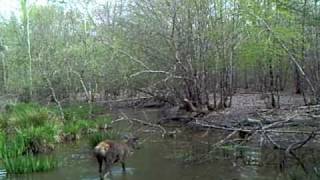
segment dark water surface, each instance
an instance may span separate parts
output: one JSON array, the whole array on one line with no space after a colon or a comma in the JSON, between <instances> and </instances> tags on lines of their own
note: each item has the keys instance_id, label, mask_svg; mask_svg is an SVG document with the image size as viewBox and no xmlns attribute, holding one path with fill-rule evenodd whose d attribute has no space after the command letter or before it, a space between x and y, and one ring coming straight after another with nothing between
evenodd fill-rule
<instances>
[{"instance_id":1,"label":"dark water surface","mask_svg":"<svg viewBox=\"0 0 320 180\"><path fill-rule=\"evenodd\" d=\"M122 180L221 180L265 180L284 179L284 173L280 171L281 167L285 167L287 173L298 171L302 169L298 163L293 160L283 165L283 158L281 152L257 149L253 150L234 150L226 148L218 151L211 156L211 161L201 163L208 151L213 151L207 144L212 143L222 135L217 132L211 132L209 138L202 138L204 132L194 133L187 131L180 134L175 138L168 138L162 139L156 134L144 133L143 138L145 141L141 149L135 152L133 156L127 161L127 172L123 173L119 165L112 167L112 176L107 179ZM17 179L48 180L94 180L99 179L98 169L98 165L86 140L83 140L74 144L68 144L60 145L56 152L60 160L60 164L59 168L49 172L24 175L12 175L2 178L13 180ZM149 119L157 120L159 112L155 111L143 112L125 112L130 117L134 117L142 119ZM316 169L311 162L317 161L317 152L313 151L306 151L301 153L303 155L309 155L306 161L310 164L305 165L306 169Z\"/></svg>"}]
</instances>

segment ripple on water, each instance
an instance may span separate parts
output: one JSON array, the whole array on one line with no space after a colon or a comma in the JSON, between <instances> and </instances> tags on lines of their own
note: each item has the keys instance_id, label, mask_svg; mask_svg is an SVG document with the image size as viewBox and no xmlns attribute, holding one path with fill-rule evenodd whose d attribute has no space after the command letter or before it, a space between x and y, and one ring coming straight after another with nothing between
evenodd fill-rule
<instances>
[{"instance_id":1,"label":"ripple on water","mask_svg":"<svg viewBox=\"0 0 320 180\"><path fill-rule=\"evenodd\" d=\"M5 179L6 179L6 177L7 173L5 169L1 169L0 172L0 180Z\"/></svg>"},{"instance_id":2,"label":"ripple on water","mask_svg":"<svg viewBox=\"0 0 320 180\"><path fill-rule=\"evenodd\" d=\"M131 167L126 168L126 172L123 172L122 168L120 167L113 167L112 170L112 174L110 178L110 175L106 176L105 175L105 180L113 179L119 177L121 178L121 176L128 175L132 175L134 174L134 170L136 169L132 168L129 168ZM82 177L79 179L84 180L100 180L100 178L101 177L93 175L95 176L90 176Z\"/></svg>"}]
</instances>

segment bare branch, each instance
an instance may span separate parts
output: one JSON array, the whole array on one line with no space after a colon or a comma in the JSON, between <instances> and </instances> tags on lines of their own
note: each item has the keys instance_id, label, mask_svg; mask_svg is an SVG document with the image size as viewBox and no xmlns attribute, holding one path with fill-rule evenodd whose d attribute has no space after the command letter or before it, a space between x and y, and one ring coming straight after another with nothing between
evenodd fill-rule
<instances>
[{"instance_id":1,"label":"bare branch","mask_svg":"<svg viewBox=\"0 0 320 180\"><path fill-rule=\"evenodd\" d=\"M116 120L112 121L112 124L115 123L122 121L126 121L124 120L131 122L131 123L134 122L139 123L143 125L146 125L152 127L158 128L162 131L162 135L160 135L164 138L167 133L166 129L163 127L161 125L152 123L138 119L134 118L130 118L126 115L124 113L120 113L122 114L122 117Z\"/></svg>"}]
</instances>

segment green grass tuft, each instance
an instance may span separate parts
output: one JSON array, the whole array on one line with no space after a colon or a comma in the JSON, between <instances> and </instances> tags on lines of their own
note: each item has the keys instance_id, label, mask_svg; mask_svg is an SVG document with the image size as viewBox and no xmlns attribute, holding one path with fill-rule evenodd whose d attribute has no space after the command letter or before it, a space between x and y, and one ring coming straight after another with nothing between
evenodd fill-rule
<instances>
[{"instance_id":1,"label":"green grass tuft","mask_svg":"<svg viewBox=\"0 0 320 180\"><path fill-rule=\"evenodd\" d=\"M1 115L0 120L2 121L1 126L3 128L16 128L23 129L31 127L38 127L43 126L49 124L61 124L60 120L52 113L46 108L39 105L34 104L30 104L20 103L22 104L12 105L7 111L7 112Z\"/></svg>"},{"instance_id":2,"label":"green grass tuft","mask_svg":"<svg viewBox=\"0 0 320 180\"><path fill-rule=\"evenodd\" d=\"M25 150L25 142L22 136L19 136L11 137L3 133L1 133L0 136L0 157L1 159L8 158L16 157L22 155Z\"/></svg>"},{"instance_id":3,"label":"green grass tuft","mask_svg":"<svg viewBox=\"0 0 320 180\"><path fill-rule=\"evenodd\" d=\"M90 106L87 104L78 104L74 105L72 104L63 108L63 110L66 122L67 121L69 121L83 119L88 119L90 118L90 111L92 111L91 113L94 114L99 114L103 112L103 108L99 106L93 106L91 110L90 110ZM58 111L56 108L56 113L58 113Z\"/></svg>"},{"instance_id":4,"label":"green grass tuft","mask_svg":"<svg viewBox=\"0 0 320 180\"><path fill-rule=\"evenodd\" d=\"M75 140L79 138L82 135L90 133L91 130L92 132L94 128L95 129L96 126L94 121L92 120L74 120L72 121L68 121L63 128L64 137L67 139L71 140Z\"/></svg>"},{"instance_id":5,"label":"green grass tuft","mask_svg":"<svg viewBox=\"0 0 320 180\"><path fill-rule=\"evenodd\" d=\"M101 129L105 127L106 125L111 124L112 120L112 117L105 115L103 116L99 116L94 119L94 120L96 127L97 127Z\"/></svg>"},{"instance_id":6,"label":"green grass tuft","mask_svg":"<svg viewBox=\"0 0 320 180\"><path fill-rule=\"evenodd\" d=\"M5 112L0 114L0 159L7 172L10 174L16 174L46 171L55 168L57 165L57 161L53 157L46 155L53 150L56 143L60 142L61 138L75 140L82 135L88 134L94 132L98 132L98 130L104 127L111 122L111 118L107 116L98 116L98 118L89 120L91 108L87 105L72 105L64 108L65 120L60 119L60 114L56 108L49 108L43 107L37 104L27 103L20 103L22 104L11 105L6 108ZM119 135L115 132L111 131L111 132L92 135L92 143L97 143L104 139L112 139ZM103 109L98 107L92 108L92 113L101 113Z\"/></svg>"},{"instance_id":7,"label":"green grass tuft","mask_svg":"<svg viewBox=\"0 0 320 180\"><path fill-rule=\"evenodd\" d=\"M58 162L54 157L48 156L39 156L27 155L25 156L20 156L13 158L8 158L8 157L3 159L3 164L7 172L11 174L20 174L36 172L41 172L48 171L57 167L58 166Z\"/></svg>"},{"instance_id":8,"label":"green grass tuft","mask_svg":"<svg viewBox=\"0 0 320 180\"><path fill-rule=\"evenodd\" d=\"M59 126L55 126L51 124L49 124L39 127L32 127L25 129L24 129L17 134L18 136L22 136L23 137L27 152L35 154L47 152L49 152L54 149L53 148L53 144L54 144L60 141L60 137L59 135L61 131L59 128Z\"/></svg>"}]
</instances>

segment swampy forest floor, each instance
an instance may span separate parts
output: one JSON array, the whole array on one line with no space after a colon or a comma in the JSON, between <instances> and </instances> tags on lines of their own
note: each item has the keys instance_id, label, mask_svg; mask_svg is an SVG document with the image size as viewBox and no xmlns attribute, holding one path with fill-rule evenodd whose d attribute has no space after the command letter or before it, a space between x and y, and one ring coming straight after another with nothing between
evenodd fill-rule
<instances>
[{"instance_id":1,"label":"swampy forest floor","mask_svg":"<svg viewBox=\"0 0 320 180\"><path fill-rule=\"evenodd\" d=\"M320 126L319 122L320 106L316 105L312 106L305 106L302 96L296 95L286 95L284 94L280 96L280 108L268 108L266 100L261 98L261 94L251 93L239 93L233 96L232 107L217 111L213 111L204 115L196 115L183 111L178 110L174 106L173 108L167 107L160 108L162 113L161 116L162 117L158 123L164 126L171 123L177 123L191 128L195 130L205 131L212 130L217 130L226 132L227 138L221 140L224 144L226 140L233 139L238 136L242 139L250 140L252 142L257 145L268 144L285 150L289 150L292 148L300 148L303 146L312 144L312 146L317 146L317 138L318 130ZM167 132L168 134L177 132Z\"/></svg>"}]
</instances>

